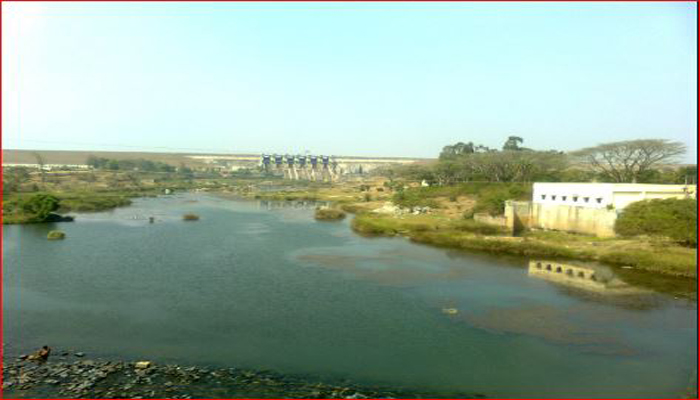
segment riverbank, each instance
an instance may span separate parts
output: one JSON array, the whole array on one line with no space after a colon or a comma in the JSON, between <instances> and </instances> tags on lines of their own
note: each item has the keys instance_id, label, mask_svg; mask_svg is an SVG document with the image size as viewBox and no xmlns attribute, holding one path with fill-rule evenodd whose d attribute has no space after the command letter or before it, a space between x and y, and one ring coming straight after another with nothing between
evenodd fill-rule
<instances>
[{"instance_id":1,"label":"riverbank","mask_svg":"<svg viewBox=\"0 0 700 400\"><path fill-rule=\"evenodd\" d=\"M505 254L528 257L601 262L620 269L628 277L644 272L644 279L637 283L684 297L697 297L696 282L697 277L696 252L694 248L683 247L664 240L649 238L624 239L616 238L599 238L591 236L549 231L530 231L521 236L515 237L502 233L498 233L498 229L471 221L450 220L436 215L381 215L370 212L358 212L351 223L352 229L360 234L384 236L402 235L416 242L435 246L498 254Z\"/></svg>"},{"instance_id":2,"label":"riverbank","mask_svg":"<svg viewBox=\"0 0 700 400\"><path fill-rule=\"evenodd\" d=\"M59 352L60 357L52 357L45 362L5 360L3 364L3 397L8 398L169 398L176 399L199 398L335 398L339 399L452 397L457 398L483 398L483 396L460 393L431 393L358 385L345 381L341 384L303 377L283 375L275 372L237 368L216 368L132 361L120 361L84 359L82 353Z\"/></svg>"},{"instance_id":3,"label":"riverbank","mask_svg":"<svg viewBox=\"0 0 700 400\"><path fill-rule=\"evenodd\" d=\"M409 213L375 212L395 197L395 191L376 183L373 185L347 185L309 191L299 191L256 193L252 197L265 200L299 200L330 201L344 211L355 215L351 223L352 229L358 233L366 235L392 236L397 235L405 236L418 243L474 251L530 257L540 257L599 262L624 269L626 274L641 272L651 276L658 275L661 282L678 281L679 293L697 292L694 283L697 277L696 249L679 245L671 241L653 237L615 238L599 238L594 236L552 231L530 231L514 237L498 227L477 222L468 218L479 205L478 200L489 197L489 193L507 189L488 186L478 193L479 186L452 188L415 188L405 192L414 194L420 192L423 200L416 203L424 206L429 199L432 205L429 212L416 215Z\"/></svg>"},{"instance_id":4,"label":"riverbank","mask_svg":"<svg viewBox=\"0 0 700 400\"><path fill-rule=\"evenodd\" d=\"M156 193L152 191L146 191L140 192L132 191L126 192L120 191L118 192L56 192L48 193L58 198L60 202L60 206L57 212L61 214L73 212L94 212L107 210L130 205L132 198L150 196L154 196ZM22 207L22 203L38 193L23 193L19 194L15 193L6 196L3 200L3 224L21 224L33 222L34 215L25 213Z\"/></svg>"}]
</instances>

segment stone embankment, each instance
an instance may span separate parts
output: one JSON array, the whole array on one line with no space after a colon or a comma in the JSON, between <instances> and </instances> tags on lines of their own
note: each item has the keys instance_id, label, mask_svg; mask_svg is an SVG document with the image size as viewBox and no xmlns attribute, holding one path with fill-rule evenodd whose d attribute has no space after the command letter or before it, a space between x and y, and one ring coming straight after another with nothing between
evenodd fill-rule
<instances>
[{"instance_id":1,"label":"stone embankment","mask_svg":"<svg viewBox=\"0 0 700 400\"><path fill-rule=\"evenodd\" d=\"M212 368L197 366L163 365L148 361L138 361L132 362L85 359L83 353L68 354L63 352L60 357L50 357L48 361L5 360L3 371L3 398L119 398L126 399L159 398L185 399L190 398L327 398L350 399L381 398L411 398L436 397L436 393L426 393L362 386L347 383L337 384L324 383L303 378L283 375L274 372L232 368ZM454 393L447 397L484 397Z\"/></svg>"}]
</instances>

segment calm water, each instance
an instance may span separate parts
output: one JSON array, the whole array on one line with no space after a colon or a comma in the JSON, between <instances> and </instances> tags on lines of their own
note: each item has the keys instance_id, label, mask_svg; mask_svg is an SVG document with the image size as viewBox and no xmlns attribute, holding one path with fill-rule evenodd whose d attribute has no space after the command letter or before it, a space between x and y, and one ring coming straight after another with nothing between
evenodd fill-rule
<instances>
[{"instance_id":1,"label":"calm water","mask_svg":"<svg viewBox=\"0 0 700 400\"><path fill-rule=\"evenodd\" d=\"M76 222L59 224L68 235L65 241L46 241L46 234L56 225L5 226L3 232L4 341L10 354L29 351L44 344L83 351L92 356L273 369L282 372L428 390L475 392L491 397L674 397L686 391L696 363L696 306L691 302L647 291L622 296L569 287L527 274L528 260L471 255L413 244L403 238L364 238L353 234L347 222L315 222L312 207L284 207L197 194L137 200L133 206L104 213L79 215ZM202 216L199 222L183 222L180 215L192 211ZM145 218L155 214L157 222L150 225Z\"/></svg>"}]
</instances>

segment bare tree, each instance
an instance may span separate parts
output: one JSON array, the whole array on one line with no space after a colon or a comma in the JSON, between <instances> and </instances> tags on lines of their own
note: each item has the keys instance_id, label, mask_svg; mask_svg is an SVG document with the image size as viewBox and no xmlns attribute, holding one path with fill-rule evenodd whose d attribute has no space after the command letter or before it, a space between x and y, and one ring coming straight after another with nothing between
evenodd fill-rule
<instances>
[{"instance_id":1,"label":"bare tree","mask_svg":"<svg viewBox=\"0 0 700 400\"><path fill-rule=\"evenodd\" d=\"M639 140L623 141L603 144L593 147L583 149L572 153L575 158L607 176L615 182L636 182L642 173L648 171L661 164L677 161L678 157L686 152L686 147L682 143L661 139L645 139Z\"/></svg>"},{"instance_id":2,"label":"bare tree","mask_svg":"<svg viewBox=\"0 0 700 400\"><path fill-rule=\"evenodd\" d=\"M42 155L37 152L32 153L39 167L40 174L42 183L43 185L45 182L45 172L44 167L45 163Z\"/></svg>"}]
</instances>

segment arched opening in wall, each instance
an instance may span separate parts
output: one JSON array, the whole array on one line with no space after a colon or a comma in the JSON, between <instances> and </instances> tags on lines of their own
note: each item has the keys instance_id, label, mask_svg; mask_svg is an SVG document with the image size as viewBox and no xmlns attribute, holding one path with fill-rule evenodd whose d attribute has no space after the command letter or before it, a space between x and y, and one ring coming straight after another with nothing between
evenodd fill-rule
<instances>
[{"instance_id":1,"label":"arched opening in wall","mask_svg":"<svg viewBox=\"0 0 700 400\"><path fill-rule=\"evenodd\" d=\"M542 264L539 262L536 263L536 268L538 269L542 269Z\"/></svg>"},{"instance_id":2,"label":"arched opening in wall","mask_svg":"<svg viewBox=\"0 0 700 400\"><path fill-rule=\"evenodd\" d=\"M577 275L580 278L585 278L585 275L583 271L579 271Z\"/></svg>"},{"instance_id":3,"label":"arched opening in wall","mask_svg":"<svg viewBox=\"0 0 700 400\"><path fill-rule=\"evenodd\" d=\"M546 269L546 270L551 271L552 269L552 268L551 264L547 264Z\"/></svg>"},{"instance_id":4,"label":"arched opening in wall","mask_svg":"<svg viewBox=\"0 0 700 400\"><path fill-rule=\"evenodd\" d=\"M597 279L595 275L596 274L592 274L590 277L591 280L593 281L597 281Z\"/></svg>"},{"instance_id":5,"label":"arched opening in wall","mask_svg":"<svg viewBox=\"0 0 700 400\"><path fill-rule=\"evenodd\" d=\"M569 276L573 276L573 270L571 269L567 269L566 272L567 275Z\"/></svg>"},{"instance_id":6,"label":"arched opening in wall","mask_svg":"<svg viewBox=\"0 0 700 400\"><path fill-rule=\"evenodd\" d=\"M560 266L556 268L556 272L559 273L561 273L563 271L561 266Z\"/></svg>"}]
</instances>

